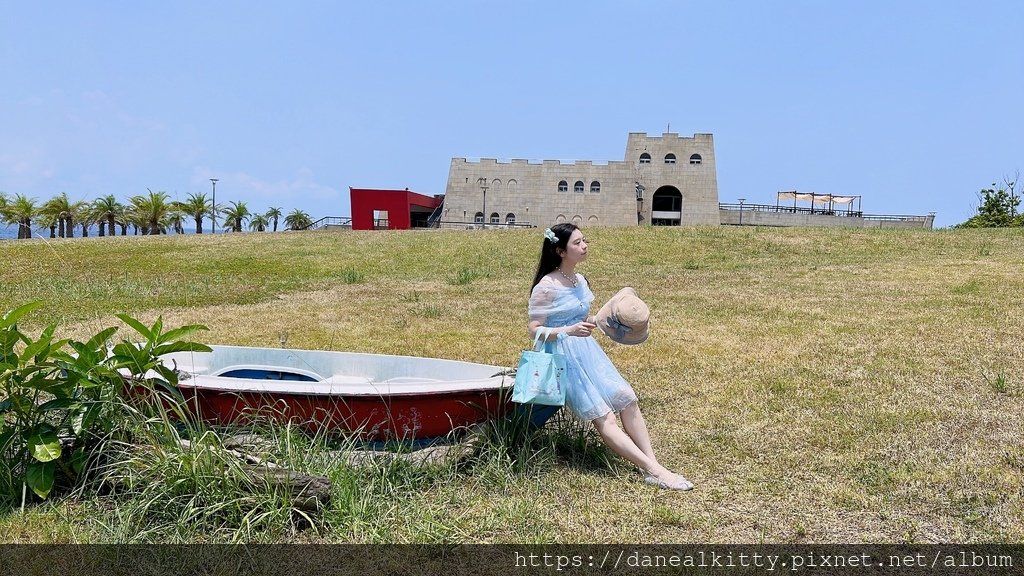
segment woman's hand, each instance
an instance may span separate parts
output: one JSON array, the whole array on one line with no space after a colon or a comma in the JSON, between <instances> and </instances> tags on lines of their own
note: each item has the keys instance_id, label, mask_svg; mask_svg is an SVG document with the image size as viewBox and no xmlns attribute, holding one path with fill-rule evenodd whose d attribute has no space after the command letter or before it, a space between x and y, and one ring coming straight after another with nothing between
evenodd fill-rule
<instances>
[{"instance_id":1,"label":"woman's hand","mask_svg":"<svg viewBox=\"0 0 1024 576\"><path fill-rule=\"evenodd\" d=\"M582 321L567 327L566 334L569 336L586 337L591 335L596 326L596 324L590 322Z\"/></svg>"}]
</instances>

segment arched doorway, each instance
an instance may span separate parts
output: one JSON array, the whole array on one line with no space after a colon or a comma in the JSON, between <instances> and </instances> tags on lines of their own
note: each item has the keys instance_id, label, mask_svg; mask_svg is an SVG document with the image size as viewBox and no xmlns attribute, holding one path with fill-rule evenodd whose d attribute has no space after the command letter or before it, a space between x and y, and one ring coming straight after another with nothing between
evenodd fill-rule
<instances>
[{"instance_id":1,"label":"arched doorway","mask_svg":"<svg viewBox=\"0 0 1024 576\"><path fill-rule=\"evenodd\" d=\"M662 186L655 191L652 197L651 212L651 225L656 226L679 226L681 222L682 194L678 189L673 186Z\"/></svg>"}]
</instances>

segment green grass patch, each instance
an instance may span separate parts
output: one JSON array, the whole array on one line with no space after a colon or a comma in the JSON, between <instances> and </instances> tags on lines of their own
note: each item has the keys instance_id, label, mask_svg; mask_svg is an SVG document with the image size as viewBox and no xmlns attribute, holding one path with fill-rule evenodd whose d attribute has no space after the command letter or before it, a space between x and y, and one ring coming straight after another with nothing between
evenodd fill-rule
<instances>
[{"instance_id":1,"label":"green grass patch","mask_svg":"<svg viewBox=\"0 0 1024 576\"><path fill-rule=\"evenodd\" d=\"M338 275L341 281L347 284L359 284L365 281L365 274L355 269L345 269Z\"/></svg>"},{"instance_id":2,"label":"green grass patch","mask_svg":"<svg viewBox=\"0 0 1024 576\"><path fill-rule=\"evenodd\" d=\"M467 285L478 279L491 277L491 273L485 269L474 267L462 267L448 277L448 282L453 285Z\"/></svg>"},{"instance_id":3,"label":"green grass patch","mask_svg":"<svg viewBox=\"0 0 1024 576\"><path fill-rule=\"evenodd\" d=\"M328 441L274 432L274 456L306 473L326 475L334 482L331 504L311 526L301 527L283 502L268 500L204 516L198 511L235 498L228 484L198 495L193 509L181 495L172 508L190 511L182 523L135 492L125 501L96 493L0 513L0 538L7 542L592 542L983 542L1024 540L1024 495L1020 490L1024 444L1024 395L1019 394L1024 336L1024 257L1019 230L742 229L730 227L660 228L587 229L591 254L580 267L594 290L596 309L623 286L633 286L652 310L651 338L641 346L625 347L597 339L639 395L658 459L697 483L690 494L660 492L645 485L633 468L608 452L585 422L555 422L541 435L522 438L503 430L472 460L455 467L416 469L394 463L361 468L344 464ZM46 305L25 322L30 334L59 321L56 337L83 337L125 311L150 323L161 314L168 325L206 324L208 344L275 346L285 333L288 347L441 357L512 367L527 342L525 309L540 243L536 229L479 232L468 231L295 233L0 242L0 259L5 263L0 310L42 297ZM363 276L348 283L345 270ZM123 521L138 532L113 528Z\"/></svg>"}]
</instances>

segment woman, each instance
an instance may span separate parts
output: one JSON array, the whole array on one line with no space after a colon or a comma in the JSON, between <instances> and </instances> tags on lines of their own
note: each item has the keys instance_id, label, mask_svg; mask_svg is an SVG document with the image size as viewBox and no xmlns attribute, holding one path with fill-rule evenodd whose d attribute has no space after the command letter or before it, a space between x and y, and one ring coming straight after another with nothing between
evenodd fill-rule
<instances>
[{"instance_id":1,"label":"woman","mask_svg":"<svg viewBox=\"0 0 1024 576\"><path fill-rule=\"evenodd\" d=\"M637 403L637 397L630 385L625 381L591 335L597 325L585 321L594 297L585 278L574 270L587 256L587 243L578 227L569 223L560 223L546 230L540 260L531 291L528 328L533 339L538 329L548 328L545 340L557 340L557 346L566 359L566 404L580 417L593 423L604 442L616 453L645 471L645 482L665 489L690 490L694 485L685 478L670 471L658 462L652 449L648 430ZM615 412L621 414L622 430L618 425Z\"/></svg>"}]
</instances>

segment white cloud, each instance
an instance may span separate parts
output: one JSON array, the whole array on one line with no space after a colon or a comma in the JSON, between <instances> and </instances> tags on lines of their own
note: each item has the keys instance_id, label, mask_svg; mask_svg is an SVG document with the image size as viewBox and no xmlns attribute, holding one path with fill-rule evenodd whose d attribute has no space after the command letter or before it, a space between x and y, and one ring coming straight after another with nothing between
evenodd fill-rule
<instances>
[{"instance_id":1,"label":"white cloud","mask_svg":"<svg viewBox=\"0 0 1024 576\"><path fill-rule=\"evenodd\" d=\"M276 206L286 209L299 208L316 215L347 216L349 211L349 201L347 193L334 187L317 182L313 171L303 166L297 170L294 176L286 179L267 180L245 172L221 173L205 168L196 168L191 183L209 194L213 190L209 178L218 178L217 187L218 204L239 200L249 204L250 209L262 210L267 207Z\"/></svg>"}]
</instances>

